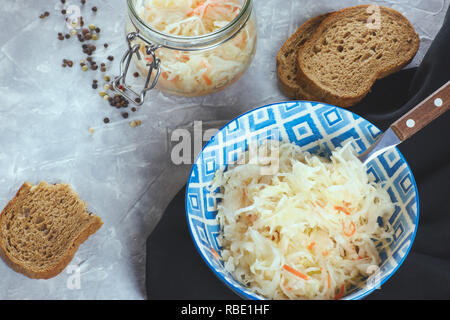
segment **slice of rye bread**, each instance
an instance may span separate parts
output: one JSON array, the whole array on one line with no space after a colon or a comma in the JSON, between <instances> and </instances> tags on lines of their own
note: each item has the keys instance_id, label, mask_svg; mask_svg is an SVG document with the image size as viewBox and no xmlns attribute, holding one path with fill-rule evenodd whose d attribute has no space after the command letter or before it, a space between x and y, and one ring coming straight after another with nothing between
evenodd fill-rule
<instances>
[{"instance_id":1,"label":"slice of rye bread","mask_svg":"<svg viewBox=\"0 0 450 320\"><path fill-rule=\"evenodd\" d=\"M362 5L336 11L323 20L312 37L298 50L298 81L302 83L314 97L320 101L343 107L349 107L360 101L369 91L375 81L400 70L412 60L418 50L420 42L419 38L410 22L400 13L390 8L379 6Z\"/></svg>"},{"instance_id":2,"label":"slice of rye bread","mask_svg":"<svg viewBox=\"0 0 450 320\"><path fill-rule=\"evenodd\" d=\"M98 230L103 224L100 218L88 212L86 205L67 184L50 185L44 182L34 186L26 182L21 187L14 198L9 202L0 215L0 256L12 269L31 278L46 279L56 276L69 264L79 247L87 238Z\"/></svg>"},{"instance_id":3,"label":"slice of rye bread","mask_svg":"<svg viewBox=\"0 0 450 320\"><path fill-rule=\"evenodd\" d=\"M297 55L300 48L313 34L321 22L330 14L324 14L308 20L304 23L288 38L279 51L276 59L277 73L280 87L287 96L292 99L303 99L312 100L313 98L307 91L307 90L297 79L298 74L297 67L298 66L297 59Z\"/></svg>"}]
</instances>

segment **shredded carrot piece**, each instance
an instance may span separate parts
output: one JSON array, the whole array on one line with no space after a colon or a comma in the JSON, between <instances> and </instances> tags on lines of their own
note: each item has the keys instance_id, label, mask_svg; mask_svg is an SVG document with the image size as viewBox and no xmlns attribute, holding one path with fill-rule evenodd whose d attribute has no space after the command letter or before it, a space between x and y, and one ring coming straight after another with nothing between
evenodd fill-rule
<instances>
[{"instance_id":1,"label":"shredded carrot piece","mask_svg":"<svg viewBox=\"0 0 450 320\"><path fill-rule=\"evenodd\" d=\"M328 251L326 250L325 249L322 253L322 254L324 257L328 255Z\"/></svg>"},{"instance_id":2,"label":"shredded carrot piece","mask_svg":"<svg viewBox=\"0 0 450 320\"><path fill-rule=\"evenodd\" d=\"M331 288L331 278L329 274L327 276L327 280L328 288Z\"/></svg>"},{"instance_id":3,"label":"shredded carrot piece","mask_svg":"<svg viewBox=\"0 0 450 320\"><path fill-rule=\"evenodd\" d=\"M206 59L202 59L201 64L200 62L201 67L206 69L209 70L210 68L208 64L207 65L207 61L204 60Z\"/></svg>"},{"instance_id":4,"label":"shredded carrot piece","mask_svg":"<svg viewBox=\"0 0 450 320\"><path fill-rule=\"evenodd\" d=\"M212 85L212 82L210 78L209 80L209 78L206 74L205 72L202 76L208 86L211 85Z\"/></svg>"},{"instance_id":5,"label":"shredded carrot piece","mask_svg":"<svg viewBox=\"0 0 450 320\"><path fill-rule=\"evenodd\" d=\"M285 264L284 266L283 264L283 269L284 269L289 272L305 280L308 280L308 276L289 266Z\"/></svg>"},{"instance_id":6,"label":"shredded carrot piece","mask_svg":"<svg viewBox=\"0 0 450 320\"><path fill-rule=\"evenodd\" d=\"M218 3L210 3L212 2L208 3L205 7L204 13L206 13L207 10L212 7L218 6L222 5Z\"/></svg>"},{"instance_id":7,"label":"shredded carrot piece","mask_svg":"<svg viewBox=\"0 0 450 320\"><path fill-rule=\"evenodd\" d=\"M344 207L338 206L334 206L334 209L340 212L342 212L347 215L349 215L352 213L348 210L349 209Z\"/></svg>"},{"instance_id":8,"label":"shredded carrot piece","mask_svg":"<svg viewBox=\"0 0 450 320\"><path fill-rule=\"evenodd\" d=\"M197 8L202 7L204 5L206 1L202 1L197 4Z\"/></svg>"},{"instance_id":9,"label":"shredded carrot piece","mask_svg":"<svg viewBox=\"0 0 450 320\"><path fill-rule=\"evenodd\" d=\"M175 78L174 78L170 80L168 80L169 74L166 72L162 72L161 75L164 79L171 82L175 82L179 80L178 74Z\"/></svg>"},{"instance_id":10,"label":"shredded carrot piece","mask_svg":"<svg viewBox=\"0 0 450 320\"><path fill-rule=\"evenodd\" d=\"M348 236L349 237L353 235L356 231L356 227L354 222L352 221L350 224L351 228L352 227L350 232L346 232L345 229L344 221L343 223L342 221L344 231L344 235Z\"/></svg>"},{"instance_id":11,"label":"shredded carrot piece","mask_svg":"<svg viewBox=\"0 0 450 320\"><path fill-rule=\"evenodd\" d=\"M188 17L195 15L193 14L198 14L202 8L204 6L205 2L201 2L194 8L193 9L193 10L188 13L187 14ZM210 4L209 4L205 7L205 11L207 9Z\"/></svg>"},{"instance_id":12,"label":"shredded carrot piece","mask_svg":"<svg viewBox=\"0 0 450 320\"><path fill-rule=\"evenodd\" d=\"M205 60L202 60L201 62L201 66L202 68L206 68L207 70L203 74L202 76L208 86L213 84L211 80L207 75L206 73L207 73L210 68L209 67L209 66Z\"/></svg>"},{"instance_id":13,"label":"shredded carrot piece","mask_svg":"<svg viewBox=\"0 0 450 320\"><path fill-rule=\"evenodd\" d=\"M345 289L345 284L342 284L342 285L339 292L338 293L335 297L336 301L337 300L341 299L344 295Z\"/></svg>"},{"instance_id":14,"label":"shredded carrot piece","mask_svg":"<svg viewBox=\"0 0 450 320\"><path fill-rule=\"evenodd\" d=\"M310 243L307 248L309 249L307 250L312 250L315 245L315 242L314 241Z\"/></svg>"},{"instance_id":15,"label":"shredded carrot piece","mask_svg":"<svg viewBox=\"0 0 450 320\"><path fill-rule=\"evenodd\" d=\"M190 60L190 57L186 55L180 54L176 56L177 61L184 62L186 62Z\"/></svg>"},{"instance_id":16,"label":"shredded carrot piece","mask_svg":"<svg viewBox=\"0 0 450 320\"><path fill-rule=\"evenodd\" d=\"M216 252L214 248L211 248L211 250L214 256L218 259L220 259L220 257L218 253Z\"/></svg>"}]
</instances>

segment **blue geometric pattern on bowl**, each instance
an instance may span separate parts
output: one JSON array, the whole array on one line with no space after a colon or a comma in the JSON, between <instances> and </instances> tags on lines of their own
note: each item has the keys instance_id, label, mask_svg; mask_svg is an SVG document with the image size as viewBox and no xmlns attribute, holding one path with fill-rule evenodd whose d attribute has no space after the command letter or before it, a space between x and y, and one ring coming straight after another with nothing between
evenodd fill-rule
<instances>
[{"instance_id":1,"label":"blue geometric pattern on bowl","mask_svg":"<svg viewBox=\"0 0 450 320\"><path fill-rule=\"evenodd\" d=\"M351 140L356 152L361 153L371 145L381 133L377 127L361 117L347 110L321 103L302 101L291 101L264 106L250 111L229 122L206 144L193 166L188 180L185 199L188 225L193 240L201 256L217 277L241 297L248 299L266 299L250 291L225 270L220 257L220 248L217 239L220 234L220 228L216 220L217 210L217 202L210 194L210 187L216 170L236 159L237 155L246 149L252 141L261 141L265 139L276 139L295 143L306 151L324 156L329 155L332 150ZM395 205L395 212L386 222L394 229L394 238L386 249L380 252L381 262L379 266L377 283L380 287L399 267L407 255L412 245L418 225L419 203L417 187L412 173L402 154L395 148L379 156L367 164L367 172L386 189ZM349 293L344 299L361 299L377 288L373 285L367 283Z\"/></svg>"}]
</instances>

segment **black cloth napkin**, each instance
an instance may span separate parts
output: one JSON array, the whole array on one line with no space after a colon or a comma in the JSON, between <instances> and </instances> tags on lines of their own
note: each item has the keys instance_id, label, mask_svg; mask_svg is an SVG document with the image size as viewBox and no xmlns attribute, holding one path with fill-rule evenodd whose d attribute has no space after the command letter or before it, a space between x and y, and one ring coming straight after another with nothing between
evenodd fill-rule
<instances>
[{"instance_id":1,"label":"black cloth napkin","mask_svg":"<svg viewBox=\"0 0 450 320\"><path fill-rule=\"evenodd\" d=\"M380 289L373 292L365 299L450 299L450 141L450 112L447 112L410 139L401 144L399 148L409 164L416 180L419 192L420 207L418 231L412 249L400 268ZM196 250L189 233L186 220L184 204L185 188L182 189L168 206L161 220L147 241L146 283L148 299L205 300L213 299L224 300L232 300L240 298L221 283L208 268ZM404 70L376 82L368 96L350 111L362 116L383 130L450 79L450 12L447 12L444 24L418 68Z\"/></svg>"}]
</instances>

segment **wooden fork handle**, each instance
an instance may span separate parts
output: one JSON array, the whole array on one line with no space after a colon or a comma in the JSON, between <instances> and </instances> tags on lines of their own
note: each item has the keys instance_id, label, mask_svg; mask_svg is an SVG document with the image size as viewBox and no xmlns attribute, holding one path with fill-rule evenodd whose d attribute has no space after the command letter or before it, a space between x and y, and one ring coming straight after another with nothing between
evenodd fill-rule
<instances>
[{"instance_id":1,"label":"wooden fork handle","mask_svg":"<svg viewBox=\"0 0 450 320\"><path fill-rule=\"evenodd\" d=\"M450 102L450 81L449 81L441 87L419 104L391 125L391 127L400 139L402 141L406 140L434 120L449 110Z\"/></svg>"}]
</instances>

